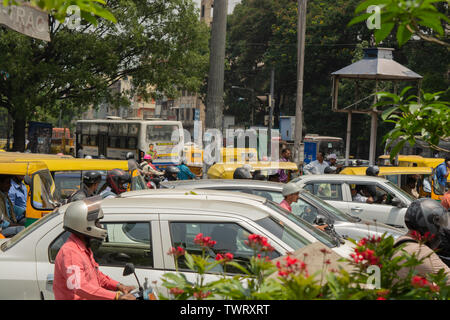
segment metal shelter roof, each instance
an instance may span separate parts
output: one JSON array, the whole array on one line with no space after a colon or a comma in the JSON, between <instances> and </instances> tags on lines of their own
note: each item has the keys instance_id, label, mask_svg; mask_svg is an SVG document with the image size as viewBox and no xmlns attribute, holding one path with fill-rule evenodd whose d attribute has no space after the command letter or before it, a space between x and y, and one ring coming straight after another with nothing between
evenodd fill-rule
<instances>
[{"instance_id":1,"label":"metal shelter roof","mask_svg":"<svg viewBox=\"0 0 450 320\"><path fill-rule=\"evenodd\" d=\"M422 76L414 72L393 60L392 48L365 48L363 59L332 73L332 77L345 78L368 79L377 80L418 80L422 79Z\"/></svg>"}]
</instances>

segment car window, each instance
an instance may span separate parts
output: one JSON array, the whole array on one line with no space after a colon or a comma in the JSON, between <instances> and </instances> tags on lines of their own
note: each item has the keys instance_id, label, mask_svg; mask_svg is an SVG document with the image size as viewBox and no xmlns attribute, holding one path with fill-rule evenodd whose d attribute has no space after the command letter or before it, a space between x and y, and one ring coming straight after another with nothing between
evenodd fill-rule
<instances>
[{"instance_id":1,"label":"car window","mask_svg":"<svg viewBox=\"0 0 450 320\"><path fill-rule=\"evenodd\" d=\"M367 198L372 197L374 201L372 204L392 205L392 201L395 196L395 194L391 192L387 189L381 186L374 183L359 183L350 185L351 189L356 191L352 191L352 202L365 203Z\"/></svg>"},{"instance_id":2,"label":"car window","mask_svg":"<svg viewBox=\"0 0 450 320\"><path fill-rule=\"evenodd\" d=\"M151 234L150 223L143 222L141 223L106 223L102 225L108 232L106 240L102 242L93 242L91 246L96 262L101 266L110 266L123 267L127 263L132 262L136 267L147 268L153 268L153 254L151 246ZM50 262L54 263L56 256L63 245L69 237L70 233L66 231L53 241L49 248L49 256Z\"/></svg>"},{"instance_id":3,"label":"car window","mask_svg":"<svg viewBox=\"0 0 450 320\"><path fill-rule=\"evenodd\" d=\"M336 184L323 182L323 183L318 182L316 183L309 183L306 185L306 189L313 194L319 197L324 200L338 201L342 201L343 200L342 195L342 191L341 184Z\"/></svg>"},{"instance_id":4,"label":"car window","mask_svg":"<svg viewBox=\"0 0 450 320\"><path fill-rule=\"evenodd\" d=\"M238 262L242 265L247 265L254 253L245 243L251 233L236 223L177 222L170 222L170 234L173 247L181 247L191 254L202 255L202 248L194 242L195 237L201 232L204 237L208 237L217 242L207 253L213 260L218 253L223 254L228 252L234 254L234 260ZM180 257L178 261L178 266L180 270L189 270L184 257ZM230 273L242 273L239 269L228 265L225 272ZM268 255L272 259L281 255L274 251ZM219 265L210 272L221 272L223 266Z\"/></svg>"}]
</instances>

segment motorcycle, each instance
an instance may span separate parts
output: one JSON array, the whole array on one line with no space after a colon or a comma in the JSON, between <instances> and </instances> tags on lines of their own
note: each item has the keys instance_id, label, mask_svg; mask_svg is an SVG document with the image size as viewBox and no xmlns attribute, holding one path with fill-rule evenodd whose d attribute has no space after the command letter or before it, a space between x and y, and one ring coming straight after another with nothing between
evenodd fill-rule
<instances>
[{"instance_id":1,"label":"motorcycle","mask_svg":"<svg viewBox=\"0 0 450 320\"><path fill-rule=\"evenodd\" d=\"M135 272L135 267L133 263L126 263L125 268L124 266L123 276L127 276L133 274L134 274L135 277L137 281L139 288L135 291L131 292L132 295L138 300L158 300L157 296L156 296L152 287L147 285L147 277L145 282L144 283L144 287L142 287L137 276Z\"/></svg>"}]
</instances>

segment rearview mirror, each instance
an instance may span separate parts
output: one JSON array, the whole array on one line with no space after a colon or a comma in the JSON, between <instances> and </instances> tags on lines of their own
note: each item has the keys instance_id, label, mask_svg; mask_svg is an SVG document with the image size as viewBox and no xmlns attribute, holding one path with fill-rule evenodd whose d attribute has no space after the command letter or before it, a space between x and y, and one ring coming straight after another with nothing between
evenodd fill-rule
<instances>
[{"instance_id":1,"label":"rearview mirror","mask_svg":"<svg viewBox=\"0 0 450 320\"><path fill-rule=\"evenodd\" d=\"M135 270L134 264L132 263L126 263L126 264L123 271L123 276L127 276L133 274Z\"/></svg>"}]
</instances>

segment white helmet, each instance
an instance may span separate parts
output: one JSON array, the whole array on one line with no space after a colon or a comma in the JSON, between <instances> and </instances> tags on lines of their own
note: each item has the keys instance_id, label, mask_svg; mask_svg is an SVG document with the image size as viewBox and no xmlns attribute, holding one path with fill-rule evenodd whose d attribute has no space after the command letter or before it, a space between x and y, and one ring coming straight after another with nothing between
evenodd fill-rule
<instances>
[{"instance_id":1,"label":"white helmet","mask_svg":"<svg viewBox=\"0 0 450 320\"><path fill-rule=\"evenodd\" d=\"M293 182L289 183L288 183L283 186L282 193L283 196L286 196L297 193L301 191L301 188L295 183L291 183Z\"/></svg>"},{"instance_id":2,"label":"white helmet","mask_svg":"<svg viewBox=\"0 0 450 320\"><path fill-rule=\"evenodd\" d=\"M100 227L97 222L104 217L99 201L93 202L89 200L82 201L78 201L74 202L68 206L65 212L63 226L65 230L84 235L90 238L94 238L102 241L106 239L107 234L107 230Z\"/></svg>"}]
</instances>

